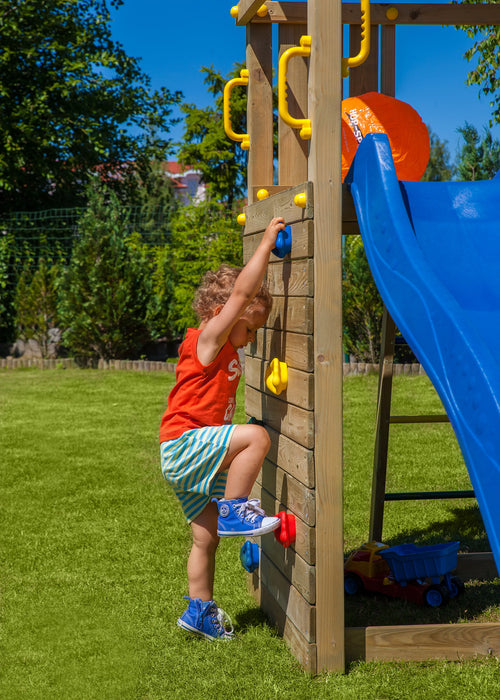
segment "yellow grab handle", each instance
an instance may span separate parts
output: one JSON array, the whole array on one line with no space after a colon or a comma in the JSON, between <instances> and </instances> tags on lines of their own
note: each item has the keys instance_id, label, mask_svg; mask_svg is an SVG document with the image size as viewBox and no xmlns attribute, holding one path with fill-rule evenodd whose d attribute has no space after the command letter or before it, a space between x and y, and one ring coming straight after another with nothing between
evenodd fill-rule
<instances>
[{"instance_id":1,"label":"yellow grab handle","mask_svg":"<svg viewBox=\"0 0 500 700\"><path fill-rule=\"evenodd\" d=\"M348 76L350 67L355 67L361 65L368 57L370 50L370 0L360 0L361 8L361 41L360 50L357 56L350 58L342 58L342 75L344 78Z\"/></svg>"},{"instance_id":2,"label":"yellow grab handle","mask_svg":"<svg viewBox=\"0 0 500 700\"><path fill-rule=\"evenodd\" d=\"M279 394L287 388L288 372L287 364L278 360L278 358L274 358L271 362L266 371L265 376L266 385L269 390L275 394Z\"/></svg>"},{"instance_id":3,"label":"yellow grab handle","mask_svg":"<svg viewBox=\"0 0 500 700\"><path fill-rule=\"evenodd\" d=\"M281 119L289 126L293 128L300 129L300 135L302 139L307 140L311 138L311 120L304 118L297 119L291 116L288 111L287 92L287 73L288 63L291 58L296 56L309 57L311 50L311 36L304 35L300 39L300 46L292 47L286 50L282 55L279 61L278 74L278 108Z\"/></svg>"},{"instance_id":4,"label":"yellow grab handle","mask_svg":"<svg viewBox=\"0 0 500 700\"><path fill-rule=\"evenodd\" d=\"M224 89L223 98L223 113L224 129L227 136L232 140L240 143L241 148L248 151L250 143L248 134L236 134L232 129L230 117L230 98L232 89L237 86L247 86L249 81L249 71L246 69L241 69L239 78L235 78L227 82Z\"/></svg>"}]
</instances>

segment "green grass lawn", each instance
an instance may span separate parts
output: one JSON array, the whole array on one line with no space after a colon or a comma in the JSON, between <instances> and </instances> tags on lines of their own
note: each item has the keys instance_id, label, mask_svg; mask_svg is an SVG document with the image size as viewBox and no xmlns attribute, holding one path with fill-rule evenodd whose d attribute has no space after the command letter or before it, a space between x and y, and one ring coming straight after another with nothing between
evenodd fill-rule
<instances>
[{"instance_id":1,"label":"green grass lawn","mask_svg":"<svg viewBox=\"0 0 500 700\"><path fill-rule=\"evenodd\" d=\"M354 664L346 675L328 674L312 678L305 675L249 595L239 557L240 539L226 541L219 548L215 598L233 619L238 636L234 642L213 644L185 634L174 625L185 604L186 584L185 565L190 539L180 508L160 475L157 431L174 375L158 372L23 369L0 371L0 695L1 699L180 699L241 698L395 700L429 698L499 698L500 666L496 658L458 663L392 664ZM345 548L348 553L367 539L377 378L349 377L345 383ZM470 488L468 477L449 425L395 426L391 435L390 490ZM472 501L439 501L422 504L386 504L385 542L415 541L419 544L459 539L465 549L482 550L488 547L477 508ZM367 597L347 604L348 624L395 623L500 619L498 582L470 582L463 598L440 611L428 611L396 601ZM396 377L394 387L395 411L441 412L440 404L425 377ZM241 396L236 422L244 422Z\"/></svg>"}]
</instances>

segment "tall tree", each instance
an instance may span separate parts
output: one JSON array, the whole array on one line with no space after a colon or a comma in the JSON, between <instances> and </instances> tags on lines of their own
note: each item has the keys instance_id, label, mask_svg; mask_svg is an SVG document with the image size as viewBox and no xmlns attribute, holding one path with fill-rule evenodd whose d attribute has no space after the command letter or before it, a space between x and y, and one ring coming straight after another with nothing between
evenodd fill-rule
<instances>
[{"instance_id":1,"label":"tall tree","mask_svg":"<svg viewBox=\"0 0 500 700\"><path fill-rule=\"evenodd\" d=\"M458 129L464 140L464 143L458 155L457 168L459 179L464 180L484 180L491 179L500 168L500 142L492 137L491 132L485 127L483 138L481 138L476 128L466 122L464 126Z\"/></svg>"},{"instance_id":2,"label":"tall tree","mask_svg":"<svg viewBox=\"0 0 500 700\"><path fill-rule=\"evenodd\" d=\"M438 136L428 127L430 142L430 155L427 167L422 177L422 181L447 181L452 179L454 169L450 162L450 156L446 141L440 140Z\"/></svg>"},{"instance_id":3,"label":"tall tree","mask_svg":"<svg viewBox=\"0 0 500 700\"><path fill-rule=\"evenodd\" d=\"M129 57L120 44L112 40L110 26L110 9L123 5L123 0L0 0L0 195L0 211L27 210L83 204L88 173L99 170L110 186L126 197L133 195L140 183L146 180L151 160L163 160L170 146L168 135L172 122L172 107L181 100L181 93L162 88L153 91L149 77L140 69L138 59Z\"/></svg>"},{"instance_id":4,"label":"tall tree","mask_svg":"<svg viewBox=\"0 0 500 700\"><path fill-rule=\"evenodd\" d=\"M490 127L495 123L500 123L500 64L498 50L500 43L500 26L472 26L459 26L458 29L465 31L470 38L475 38L476 40L473 46L465 52L465 58L469 61L473 59L477 60L476 68L468 72L467 85L480 85L480 93L490 98L490 105L492 109L492 117L490 121ZM481 3L496 4L496 0L462 0L462 4L477 4Z\"/></svg>"},{"instance_id":5,"label":"tall tree","mask_svg":"<svg viewBox=\"0 0 500 700\"><path fill-rule=\"evenodd\" d=\"M244 195L246 184L247 154L238 143L231 141L224 132L223 119L223 93L226 82L233 77L239 76L243 64L236 64L233 72L226 79L212 67L201 67L201 72L205 74L204 82L208 87L208 91L214 98L213 106L199 108L192 104L184 104L181 110L185 113L183 138L178 154L180 161L188 165L195 165L201 171L203 182L207 185L209 197L217 201L228 203L228 207L232 207L233 202ZM231 97L231 119L233 130L237 133L246 133L246 90L240 88L233 91Z\"/></svg>"}]
</instances>

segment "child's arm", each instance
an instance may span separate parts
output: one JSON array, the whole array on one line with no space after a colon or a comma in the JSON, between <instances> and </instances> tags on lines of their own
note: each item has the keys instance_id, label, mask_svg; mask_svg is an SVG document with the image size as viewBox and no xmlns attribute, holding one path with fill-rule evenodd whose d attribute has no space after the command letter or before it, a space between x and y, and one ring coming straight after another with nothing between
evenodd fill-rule
<instances>
[{"instance_id":1,"label":"child's arm","mask_svg":"<svg viewBox=\"0 0 500 700\"><path fill-rule=\"evenodd\" d=\"M226 342L233 327L240 318L261 287L266 271L271 251L276 245L277 233L284 228L284 221L282 217L275 217L270 222L256 250L237 278L232 292L227 302L214 317L207 322L203 328L198 340L197 353L200 360L203 364L209 364L217 355Z\"/></svg>"}]
</instances>

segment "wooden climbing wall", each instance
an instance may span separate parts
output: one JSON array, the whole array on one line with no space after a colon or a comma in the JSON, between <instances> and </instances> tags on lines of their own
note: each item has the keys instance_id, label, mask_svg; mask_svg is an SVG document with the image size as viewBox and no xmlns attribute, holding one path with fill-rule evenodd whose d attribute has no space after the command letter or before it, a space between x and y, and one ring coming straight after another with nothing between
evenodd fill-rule
<instances>
[{"instance_id":1,"label":"wooden climbing wall","mask_svg":"<svg viewBox=\"0 0 500 700\"><path fill-rule=\"evenodd\" d=\"M271 437L271 448L253 492L261 501L267 513L277 513L281 510L295 514L297 530L296 543L285 549L272 534L260 538L260 569L252 576L252 586L262 608L283 634L294 654L306 669L314 671L316 655L315 645L316 623L315 531L314 414L314 363L313 324L314 320L313 237L313 196L311 184L305 184L272 196L247 208L244 241L244 257L245 263L255 249L265 228L273 216L283 216L292 229L292 252L283 260L271 255L267 278L275 302L266 326L258 332L255 342L247 348L245 359L246 409L248 415L264 422ZM265 372L274 356L288 365L288 389L279 395L272 394L265 385ZM306 192L307 204L304 210L293 203L294 194Z\"/></svg>"}]
</instances>

